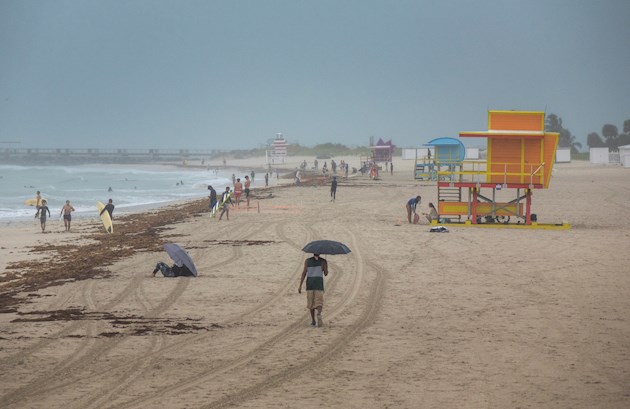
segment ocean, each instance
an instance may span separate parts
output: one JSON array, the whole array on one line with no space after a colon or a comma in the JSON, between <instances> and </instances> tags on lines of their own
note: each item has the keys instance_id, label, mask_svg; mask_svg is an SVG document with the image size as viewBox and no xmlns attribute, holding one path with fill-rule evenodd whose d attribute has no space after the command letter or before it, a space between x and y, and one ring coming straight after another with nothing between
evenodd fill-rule
<instances>
[{"instance_id":1,"label":"ocean","mask_svg":"<svg viewBox=\"0 0 630 409\"><path fill-rule=\"evenodd\" d=\"M243 179L234 169L215 170L197 169L181 169L172 167L142 165L24 166L0 165L0 222L14 220L33 218L36 212L36 207L24 205L25 200L35 198L37 190L41 191L42 198L47 200L53 218L58 216L65 201L69 199L75 210L73 216L81 217L94 215L96 211L96 201L107 203L108 199L113 199L116 213L128 212L140 208L150 208L178 201L208 197L207 184L212 185L219 194L228 186L232 186L232 172Z\"/></svg>"}]
</instances>

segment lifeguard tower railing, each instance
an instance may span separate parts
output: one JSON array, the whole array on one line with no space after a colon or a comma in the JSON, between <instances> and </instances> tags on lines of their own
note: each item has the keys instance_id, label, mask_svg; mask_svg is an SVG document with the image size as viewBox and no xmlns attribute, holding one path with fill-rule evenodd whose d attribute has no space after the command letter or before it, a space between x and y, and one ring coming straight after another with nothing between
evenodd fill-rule
<instances>
[{"instance_id":1,"label":"lifeguard tower railing","mask_svg":"<svg viewBox=\"0 0 630 409\"><path fill-rule=\"evenodd\" d=\"M458 161L434 161L438 181L447 181L457 183L459 187L496 187L499 185L504 188L528 188L532 189L543 188L543 182L545 179L545 163L501 163L493 162L489 167L486 161L465 161L460 162Z\"/></svg>"},{"instance_id":2,"label":"lifeguard tower railing","mask_svg":"<svg viewBox=\"0 0 630 409\"><path fill-rule=\"evenodd\" d=\"M442 150L439 155L434 154L433 156L426 155L420 156L416 156L415 167L415 171L414 175L415 179L432 180L434 181L448 178L449 180L452 178L452 174L457 174L462 172L462 163L459 153L455 151L448 151Z\"/></svg>"}]
</instances>

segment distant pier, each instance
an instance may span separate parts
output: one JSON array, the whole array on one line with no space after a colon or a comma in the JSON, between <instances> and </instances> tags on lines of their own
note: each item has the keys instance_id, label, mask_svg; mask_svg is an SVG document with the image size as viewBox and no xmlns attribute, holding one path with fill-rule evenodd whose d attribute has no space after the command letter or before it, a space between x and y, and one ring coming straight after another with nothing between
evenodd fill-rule
<instances>
[{"instance_id":1,"label":"distant pier","mask_svg":"<svg viewBox=\"0 0 630 409\"><path fill-rule=\"evenodd\" d=\"M208 160L222 153L218 150L193 150L181 149L177 150L159 149L38 149L16 148L1 148L0 153L0 164L44 164L67 165L98 163L107 164L121 164L167 162L179 162L195 160Z\"/></svg>"}]
</instances>

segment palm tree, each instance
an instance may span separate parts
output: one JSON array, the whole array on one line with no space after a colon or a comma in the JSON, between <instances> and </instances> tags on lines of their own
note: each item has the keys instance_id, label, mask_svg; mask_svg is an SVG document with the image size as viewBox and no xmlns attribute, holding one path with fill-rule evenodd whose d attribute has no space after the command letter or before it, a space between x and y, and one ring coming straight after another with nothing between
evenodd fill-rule
<instances>
[{"instance_id":1,"label":"palm tree","mask_svg":"<svg viewBox=\"0 0 630 409\"><path fill-rule=\"evenodd\" d=\"M565 132L561 132L560 137L559 146L571 147L571 153L578 153L582 147L582 144L567 130L562 130Z\"/></svg>"},{"instance_id":2,"label":"palm tree","mask_svg":"<svg viewBox=\"0 0 630 409\"><path fill-rule=\"evenodd\" d=\"M557 116L558 115L553 114L549 114L546 119L545 122L545 130L548 132L556 132L561 133L559 132L563 129L562 124L562 119Z\"/></svg>"},{"instance_id":3,"label":"palm tree","mask_svg":"<svg viewBox=\"0 0 630 409\"><path fill-rule=\"evenodd\" d=\"M617 146L618 130L616 126L611 124L605 124L602 129L602 134L605 139L607 146L612 150L617 150Z\"/></svg>"},{"instance_id":4,"label":"palm tree","mask_svg":"<svg viewBox=\"0 0 630 409\"><path fill-rule=\"evenodd\" d=\"M606 147L605 143L602 139L596 132L593 132L587 135L587 146L591 148Z\"/></svg>"},{"instance_id":5,"label":"palm tree","mask_svg":"<svg viewBox=\"0 0 630 409\"><path fill-rule=\"evenodd\" d=\"M617 140L618 144L617 146L623 146L630 145L630 119L624 121L623 128L623 134L619 135Z\"/></svg>"},{"instance_id":6,"label":"palm tree","mask_svg":"<svg viewBox=\"0 0 630 409\"><path fill-rule=\"evenodd\" d=\"M549 114L546 119L545 124L545 130L548 132L556 132L560 134L558 144L561 147L570 147L572 153L578 153L580 148L582 148L582 144L573 136L569 130L563 128L562 123L562 119L554 114Z\"/></svg>"}]
</instances>

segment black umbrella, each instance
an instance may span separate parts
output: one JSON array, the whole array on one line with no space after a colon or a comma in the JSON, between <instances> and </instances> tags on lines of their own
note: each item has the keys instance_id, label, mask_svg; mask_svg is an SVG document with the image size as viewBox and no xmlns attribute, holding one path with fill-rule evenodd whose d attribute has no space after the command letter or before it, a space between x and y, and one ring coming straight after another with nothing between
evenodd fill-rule
<instances>
[{"instance_id":1,"label":"black umbrella","mask_svg":"<svg viewBox=\"0 0 630 409\"><path fill-rule=\"evenodd\" d=\"M330 255L343 254L347 254L352 251L344 244L336 241L328 240L317 240L309 243L302 249L304 252L316 254L326 254Z\"/></svg>"},{"instance_id":2,"label":"black umbrella","mask_svg":"<svg viewBox=\"0 0 630 409\"><path fill-rule=\"evenodd\" d=\"M165 250L169 255L173 261L177 263L182 264L188 268L194 276L197 276L197 271L195 266L192 260L186 251L176 244L172 243L168 243L163 246Z\"/></svg>"}]
</instances>

